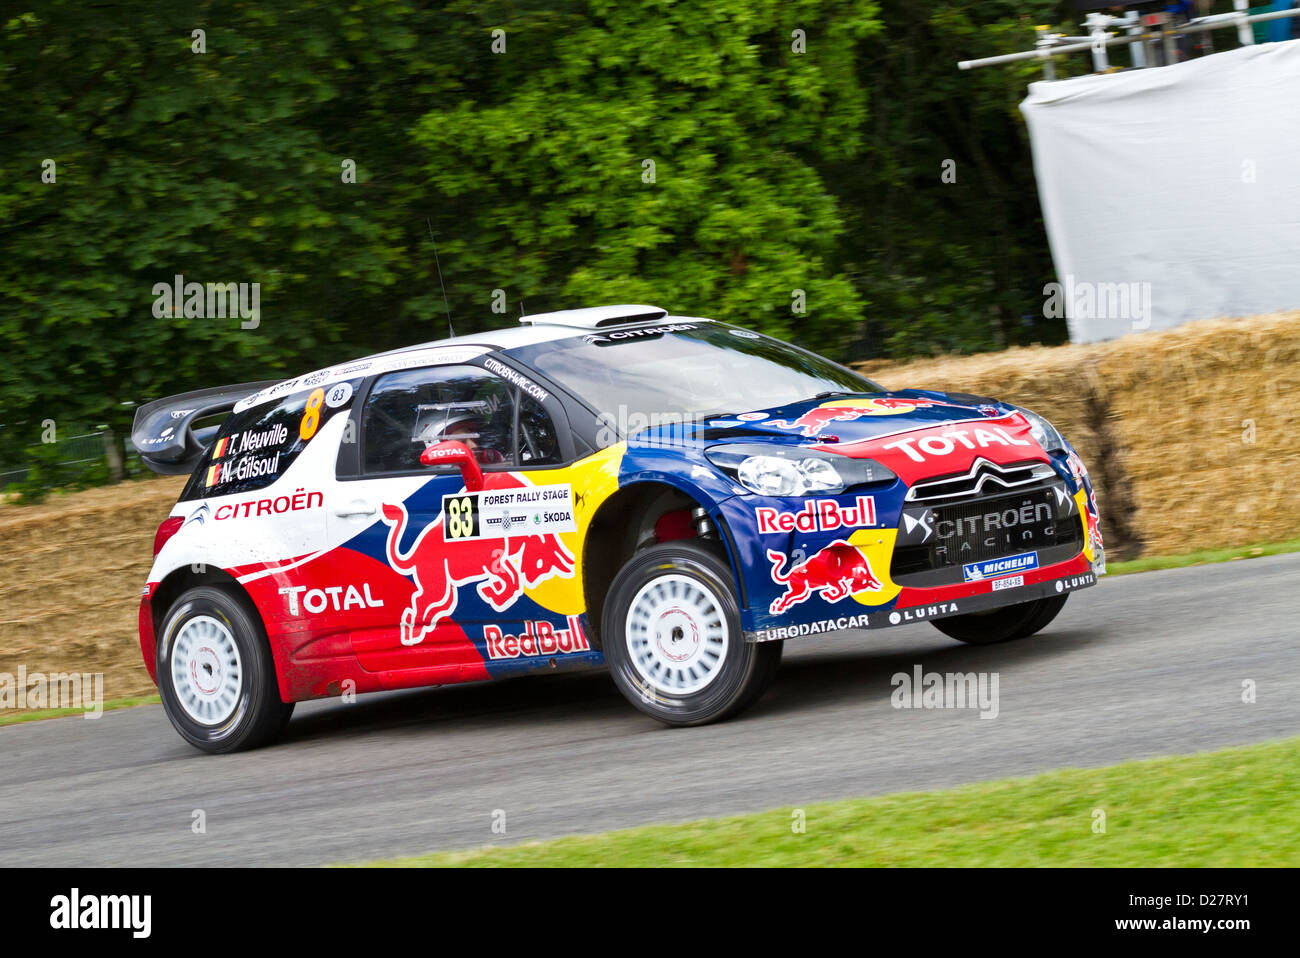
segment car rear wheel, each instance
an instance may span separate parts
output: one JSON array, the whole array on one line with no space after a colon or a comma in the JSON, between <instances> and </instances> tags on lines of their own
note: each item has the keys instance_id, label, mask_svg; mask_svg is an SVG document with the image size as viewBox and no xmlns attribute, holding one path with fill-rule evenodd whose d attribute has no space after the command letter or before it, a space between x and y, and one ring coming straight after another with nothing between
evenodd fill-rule
<instances>
[{"instance_id":1,"label":"car rear wheel","mask_svg":"<svg viewBox=\"0 0 1300 958\"><path fill-rule=\"evenodd\" d=\"M157 678L164 709L173 726L193 746L210 753L227 753L266 744L280 734L293 711L293 704L281 702L273 661L260 620L238 599L223 589L206 586L185 591L166 613L157 648Z\"/></svg>"},{"instance_id":2,"label":"car rear wheel","mask_svg":"<svg viewBox=\"0 0 1300 958\"><path fill-rule=\"evenodd\" d=\"M987 645L1027 637L1046 627L1062 609L1069 595L1057 595L984 612L964 614L934 620L930 623L946 635L968 644Z\"/></svg>"},{"instance_id":3,"label":"car rear wheel","mask_svg":"<svg viewBox=\"0 0 1300 958\"><path fill-rule=\"evenodd\" d=\"M747 643L741 630L739 605L728 562L710 548L690 541L678 540L645 549L633 556L614 578L604 607L601 633L603 650L616 685L635 707L670 726L700 725L730 716L751 705L769 685L781 658L781 643Z\"/></svg>"}]
</instances>

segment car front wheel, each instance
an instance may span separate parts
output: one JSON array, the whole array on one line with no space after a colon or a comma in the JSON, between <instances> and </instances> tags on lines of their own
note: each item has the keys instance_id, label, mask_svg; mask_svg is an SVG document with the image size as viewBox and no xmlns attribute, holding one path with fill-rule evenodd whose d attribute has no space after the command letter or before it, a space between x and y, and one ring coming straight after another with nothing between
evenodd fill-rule
<instances>
[{"instance_id":1,"label":"car front wheel","mask_svg":"<svg viewBox=\"0 0 1300 958\"><path fill-rule=\"evenodd\" d=\"M222 589L205 586L188 590L175 601L166 614L157 647L157 670L158 684L165 712L175 728L191 744L208 753L226 753L263 745L280 735L294 707L280 699L273 661L261 622L238 599Z\"/></svg>"},{"instance_id":2,"label":"car front wheel","mask_svg":"<svg viewBox=\"0 0 1300 958\"><path fill-rule=\"evenodd\" d=\"M1057 616L1069 595L1057 595L983 612L965 614L933 620L931 624L946 635L968 644L981 645L992 644L1030 636L1047 626Z\"/></svg>"},{"instance_id":3,"label":"car front wheel","mask_svg":"<svg viewBox=\"0 0 1300 958\"><path fill-rule=\"evenodd\" d=\"M734 582L728 563L712 549L693 542L678 540L643 550L633 556L614 578L602 613L602 647L616 685L635 707L667 725L682 726L705 724L735 714L754 702L769 684L781 658L781 642L754 643L744 640Z\"/></svg>"}]
</instances>

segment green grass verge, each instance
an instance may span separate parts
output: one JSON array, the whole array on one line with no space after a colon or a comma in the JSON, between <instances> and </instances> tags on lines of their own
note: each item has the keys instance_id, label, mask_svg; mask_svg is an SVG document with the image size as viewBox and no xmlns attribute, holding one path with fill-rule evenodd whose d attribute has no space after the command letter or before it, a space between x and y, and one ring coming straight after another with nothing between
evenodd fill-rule
<instances>
[{"instance_id":1,"label":"green grass verge","mask_svg":"<svg viewBox=\"0 0 1300 958\"><path fill-rule=\"evenodd\" d=\"M1191 756L1135 761L1099 769L1054 771L1029 778L980 783L937 792L914 793L805 805L806 833L794 834L792 808L672 826L653 826L579 837L375 862L379 866L563 867L629 866L1300 866L1300 738ZM1105 811L1105 834L1094 833L1094 811Z\"/></svg>"},{"instance_id":2,"label":"green grass verge","mask_svg":"<svg viewBox=\"0 0 1300 958\"><path fill-rule=\"evenodd\" d=\"M1107 562L1107 575L1117 575L1214 563L1294 552L1300 552L1300 538L1287 541L1251 545L1229 548L1197 551L1180 555L1144 557L1132 560Z\"/></svg>"},{"instance_id":3,"label":"green grass verge","mask_svg":"<svg viewBox=\"0 0 1300 958\"><path fill-rule=\"evenodd\" d=\"M10 725L53 718L86 715L86 710L82 708L58 708L18 712L10 714L0 713L0 727ZM157 695L143 697L125 698L107 701L103 705L103 710L107 711L149 704L159 704L162 699Z\"/></svg>"}]
</instances>

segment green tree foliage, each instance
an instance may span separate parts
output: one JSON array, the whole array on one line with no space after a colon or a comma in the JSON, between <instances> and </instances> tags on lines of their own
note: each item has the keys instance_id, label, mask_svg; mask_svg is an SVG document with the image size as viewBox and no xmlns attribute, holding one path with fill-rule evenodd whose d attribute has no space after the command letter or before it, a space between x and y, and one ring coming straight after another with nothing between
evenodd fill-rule
<instances>
[{"instance_id":1,"label":"green tree foliage","mask_svg":"<svg viewBox=\"0 0 1300 958\"><path fill-rule=\"evenodd\" d=\"M127 0L106 4L30 0L0 18L0 413L0 461L34 441L41 421L105 423L124 433L135 402L207 385L287 375L362 353L445 336L446 319L430 234L435 236L457 333L514 323L519 312L638 300L752 326L847 359L1060 338L1064 329L1041 320L1041 287L1051 276L1023 128L1015 108L1036 68L957 72L956 59L1029 47L1033 22L1061 21L1052 3L878 0L553 0L217 1L186 6ZM240 317L154 316L155 286L180 274L193 283L260 283L259 325L242 329ZM956 184L940 180L945 159L956 161Z\"/></svg>"},{"instance_id":2,"label":"green tree foliage","mask_svg":"<svg viewBox=\"0 0 1300 958\"><path fill-rule=\"evenodd\" d=\"M485 65L487 95L459 89L421 118L413 138L427 153L424 187L447 199L437 216L457 294L456 313L483 314L493 289L506 291L513 323L521 300L530 311L594 302L669 302L677 313L711 316L833 348L861 317L862 297L835 268L845 224L817 166L824 161L849 162L861 156L865 98L853 75L858 44L878 30L873 4L764 2L744 3L594 3L584 10L526 17L523 24L491 19L481 4L464 3L485 26L504 28L505 50ZM794 301L801 289L806 312Z\"/></svg>"},{"instance_id":3,"label":"green tree foliage","mask_svg":"<svg viewBox=\"0 0 1300 958\"><path fill-rule=\"evenodd\" d=\"M405 31L360 14L281 15L269 4L240 5L204 16L138 0L114 5L48 3L4 23L0 41L4 187L0 189L0 279L8 294L0 311L0 346L7 366L0 395L6 419L107 420L120 426L130 413L121 403L202 385L295 371L349 332L353 305L398 280L391 227L367 190L348 191L339 181L340 158L327 135L342 121L353 64L378 71L387 50L411 42ZM153 286L178 274L196 282L260 282L261 314L257 329L244 329L240 319L155 318ZM195 28L205 28L206 53L193 53ZM47 160L53 161L54 183L43 180Z\"/></svg>"},{"instance_id":4,"label":"green tree foliage","mask_svg":"<svg viewBox=\"0 0 1300 958\"><path fill-rule=\"evenodd\" d=\"M858 354L872 356L994 349L1020 343L1064 341L1064 324L1042 317L1043 286L1054 278L1036 190L1026 130L1018 109L1028 84L1043 77L1037 63L958 71L958 61L1033 49L1034 26L1074 20L1068 6L1052 0L939 0L933 3L881 0L881 18L888 26L879 41L867 44L859 64L860 83L870 92L866 174L855 181L849 168L830 171L850 233L843 241L855 281L869 293L873 304ZM1076 64L1068 60L1057 66L1064 78Z\"/></svg>"}]
</instances>

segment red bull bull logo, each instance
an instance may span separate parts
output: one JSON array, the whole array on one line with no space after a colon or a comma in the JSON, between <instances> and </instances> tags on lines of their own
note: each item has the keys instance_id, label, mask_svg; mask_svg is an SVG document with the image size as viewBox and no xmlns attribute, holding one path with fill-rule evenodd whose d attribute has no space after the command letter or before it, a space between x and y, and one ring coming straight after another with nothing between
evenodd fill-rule
<instances>
[{"instance_id":1,"label":"red bull bull logo","mask_svg":"<svg viewBox=\"0 0 1300 958\"><path fill-rule=\"evenodd\" d=\"M401 623L401 644L418 645L443 619L455 612L460 587L477 582L479 595L498 613L510 607L525 591L552 577L572 578L577 564L573 555L555 533L465 539L445 537L445 514L422 529L409 551L403 552L399 546L410 519L403 504L382 504L383 521L390 526L386 547L387 562L397 573L413 576L416 582L410 605L403 613ZM510 474L499 473L488 476L486 488L516 488L527 484Z\"/></svg>"},{"instance_id":2,"label":"red bull bull logo","mask_svg":"<svg viewBox=\"0 0 1300 958\"><path fill-rule=\"evenodd\" d=\"M789 557L769 549L766 554L772 565L772 579L785 587L785 592L771 603L770 610L772 614L780 614L805 601L816 591L828 602L836 602L851 595L867 591L879 591L883 586L874 573L865 555L856 547L844 540L837 540L802 561L793 564L785 572L781 571Z\"/></svg>"},{"instance_id":3,"label":"red bull bull logo","mask_svg":"<svg viewBox=\"0 0 1300 958\"><path fill-rule=\"evenodd\" d=\"M772 424L785 429L799 429L804 437L814 437L832 422L854 420L862 416L897 415L911 412L919 408L945 404L932 400L895 397L840 399L824 403L806 412L793 421L777 420Z\"/></svg>"}]
</instances>

